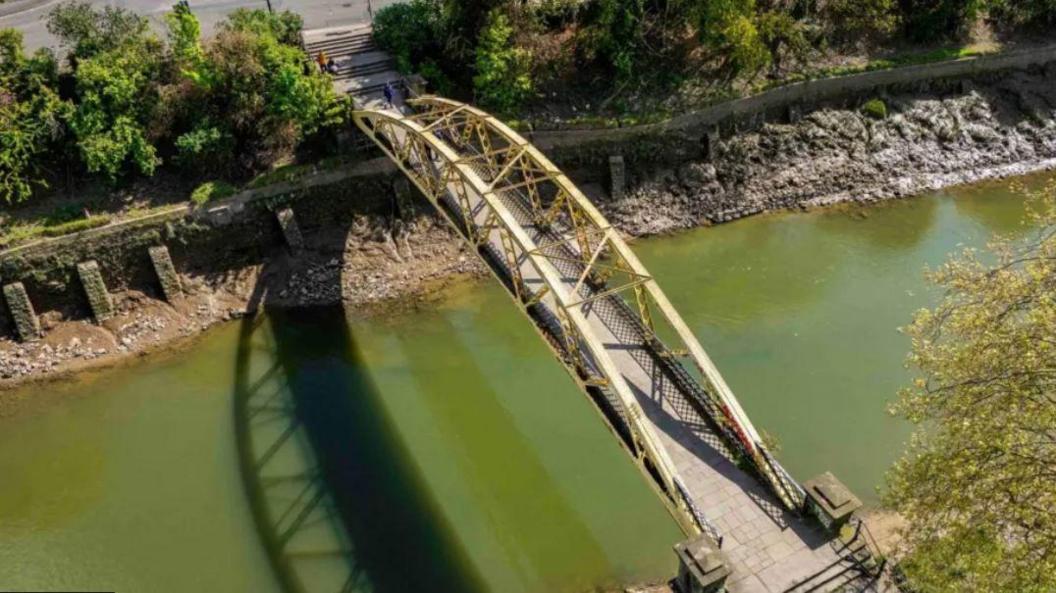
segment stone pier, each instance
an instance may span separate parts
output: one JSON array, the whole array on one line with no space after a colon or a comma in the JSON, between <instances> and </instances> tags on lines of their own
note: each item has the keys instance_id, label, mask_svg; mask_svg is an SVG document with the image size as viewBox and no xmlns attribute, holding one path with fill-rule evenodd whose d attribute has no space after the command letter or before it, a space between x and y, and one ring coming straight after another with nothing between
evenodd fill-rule
<instances>
[{"instance_id":1,"label":"stone pier","mask_svg":"<svg viewBox=\"0 0 1056 593\"><path fill-rule=\"evenodd\" d=\"M298 255L303 251L304 245L303 237L297 223L295 215L292 208L286 207L276 212L276 216L286 243L293 255Z\"/></svg>"},{"instance_id":2,"label":"stone pier","mask_svg":"<svg viewBox=\"0 0 1056 593\"><path fill-rule=\"evenodd\" d=\"M716 126L711 126L707 131L702 139L704 158L709 161L713 161L718 155L719 142L721 138L719 128Z\"/></svg>"},{"instance_id":3,"label":"stone pier","mask_svg":"<svg viewBox=\"0 0 1056 593\"><path fill-rule=\"evenodd\" d=\"M173 264L169 251L166 246L157 246L149 248L148 253L165 298L169 303L173 303L183 296L182 286L178 275Z\"/></svg>"},{"instance_id":4,"label":"stone pier","mask_svg":"<svg viewBox=\"0 0 1056 593\"><path fill-rule=\"evenodd\" d=\"M110 318L113 314L113 303L101 274L99 266L95 260L91 260L77 264L77 271L96 322L100 323Z\"/></svg>"},{"instance_id":5,"label":"stone pier","mask_svg":"<svg viewBox=\"0 0 1056 593\"><path fill-rule=\"evenodd\" d=\"M622 155L614 155L609 157L610 189L611 198L618 199L624 196L626 185L626 175L624 159Z\"/></svg>"},{"instance_id":6,"label":"stone pier","mask_svg":"<svg viewBox=\"0 0 1056 593\"><path fill-rule=\"evenodd\" d=\"M21 282L15 282L3 286L3 294L10 314L14 322L19 338L23 341L33 341L41 338L41 330L39 322L24 286Z\"/></svg>"}]
</instances>

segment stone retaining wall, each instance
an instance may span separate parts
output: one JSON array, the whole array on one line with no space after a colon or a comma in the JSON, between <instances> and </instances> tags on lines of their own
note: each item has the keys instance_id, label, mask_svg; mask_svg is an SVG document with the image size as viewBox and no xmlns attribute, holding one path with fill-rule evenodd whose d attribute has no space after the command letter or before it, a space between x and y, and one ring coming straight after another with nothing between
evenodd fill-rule
<instances>
[{"instance_id":1,"label":"stone retaining wall","mask_svg":"<svg viewBox=\"0 0 1056 593\"><path fill-rule=\"evenodd\" d=\"M299 226L309 243L313 234L327 228L347 228L349 221L366 214L395 216L404 208L393 199L397 170L387 159L377 157L343 169L311 173L300 179L245 191L200 209L179 206L135 220L117 223L68 236L45 240L0 252L0 277L6 282L22 281L37 311L59 310L69 317L89 317L88 303L76 279L76 264L88 260L97 260L107 286L114 292L130 288L156 294L158 283L147 251L151 246L168 245L176 270L202 274L218 273L262 261L284 243L274 211L284 205L294 205ZM660 123L626 128L538 132L527 136L578 182L609 181L610 156L622 155L628 173L662 163L666 166L706 158L707 138L715 141L716 131L747 130L775 118L786 118L790 109L804 114L820 106L859 101L889 92L926 89L960 91L959 79L990 76L1010 70L1038 68L1056 61L1056 46L809 81L782 86L751 97L730 101ZM0 332L10 333L12 323L0 312Z\"/></svg>"}]
</instances>

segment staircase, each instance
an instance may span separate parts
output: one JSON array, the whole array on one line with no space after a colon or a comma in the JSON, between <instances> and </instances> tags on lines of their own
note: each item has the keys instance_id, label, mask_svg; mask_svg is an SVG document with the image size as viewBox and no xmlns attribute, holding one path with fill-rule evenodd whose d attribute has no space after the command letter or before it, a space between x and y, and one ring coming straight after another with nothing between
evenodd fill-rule
<instances>
[{"instance_id":1,"label":"staircase","mask_svg":"<svg viewBox=\"0 0 1056 593\"><path fill-rule=\"evenodd\" d=\"M333 76L335 88L339 93L351 95L358 106L383 101L383 90L387 81L400 85L403 77L395 70L395 63L391 56L378 48L373 36L372 25L364 24L308 30L302 31L302 42L305 50L314 65L319 52L325 52L326 56L334 60L337 69Z\"/></svg>"},{"instance_id":2,"label":"staircase","mask_svg":"<svg viewBox=\"0 0 1056 593\"><path fill-rule=\"evenodd\" d=\"M855 526L854 536L849 540L840 544L838 561L786 589L783 593L843 592L852 593L893 593L899 590L898 586L886 579L885 569L888 563L879 556L879 550L864 524L859 520Z\"/></svg>"}]
</instances>

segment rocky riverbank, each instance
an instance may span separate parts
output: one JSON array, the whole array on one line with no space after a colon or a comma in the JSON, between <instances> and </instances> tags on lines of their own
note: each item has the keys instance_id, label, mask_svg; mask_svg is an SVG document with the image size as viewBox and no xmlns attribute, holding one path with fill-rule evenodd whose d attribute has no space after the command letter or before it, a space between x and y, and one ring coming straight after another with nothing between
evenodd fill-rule
<instances>
[{"instance_id":1,"label":"rocky riverbank","mask_svg":"<svg viewBox=\"0 0 1056 593\"><path fill-rule=\"evenodd\" d=\"M629 191L619 200L597 197L602 211L626 234L639 237L728 221L759 212L850 202L869 202L913 195L943 187L1053 167L1056 156L1056 67L1043 72L1014 73L992 81L967 84L962 93L941 97L922 93L884 97L888 115L881 120L852 109L820 109L791 124L773 124L724 139L713 162L689 162L677 168L632 172ZM134 291L115 294L119 314L99 326L83 320L66 320L52 311L41 316L47 337L30 345L0 339L0 389L9 393L18 383L110 364L185 340L213 324L266 307L292 307L348 303L365 311L413 305L456 277L483 274L485 269L436 215L411 209L400 217L359 215L352 224L308 233L306 251L296 258L281 256L216 274L183 276L187 297L173 306ZM0 393L0 415L6 398Z\"/></svg>"},{"instance_id":2,"label":"rocky riverbank","mask_svg":"<svg viewBox=\"0 0 1056 593\"><path fill-rule=\"evenodd\" d=\"M792 124L766 124L759 130L734 136L721 143L717 159L640 174L622 199L600 204L607 217L630 235L650 235L728 221L760 212L850 202L868 203L891 198L910 196L949 186L1052 168L1056 163L1056 67L1050 66L1045 72L1029 73L1017 72L990 82L965 83L963 93L943 98L924 93L884 97L888 115L881 120L857 110L821 109Z\"/></svg>"}]
</instances>

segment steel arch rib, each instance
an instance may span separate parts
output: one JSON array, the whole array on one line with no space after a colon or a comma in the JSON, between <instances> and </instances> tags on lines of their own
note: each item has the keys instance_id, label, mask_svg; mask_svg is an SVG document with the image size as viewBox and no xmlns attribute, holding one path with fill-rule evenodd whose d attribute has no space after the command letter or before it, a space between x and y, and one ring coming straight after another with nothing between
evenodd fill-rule
<instances>
[{"instance_id":1,"label":"steel arch rib","mask_svg":"<svg viewBox=\"0 0 1056 593\"><path fill-rule=\"evenodd\" d=\"M675 466L649 423L641 421L642 411L631 388L580 308L587 302L578 298L578 290L591 268L603 266L595 260L607 245L634 281L593 298L641 287L678 337L706 384L708 396L716 400L741 447L786 507L797 509L802 502L793 490L799 488L765 450L761 438L711 360L646 268L588 199L539 150L499 120L477 108L440 97L425 97L408 101L421 111L408 117L390 110L364 110L353 113L356 124L377 144L456 227L466 224L466 239L473 241L474 214L463 212L461 222L438 202L445 192L473 190L490 211L481 231L486 241L494 229L486 222L493 219L501 240L514 242L519 253L546 285L533 299L538 303L547 292L556 306L559 318L563 313L603 378L626 412L626 419L674 504L689 517L697 530L705 526L691 508ZM542 176L537 179L552 183L597 236L603 236L596 248L579 250L583 258L591 256L574 288L569 290L553 261L543 252L553 245L537 245L497 193L515 185L500 186L507 173L514 167ZM464 156L439 136L442 130L449 130L458 122L481 133L493 134L507 144L502 148L487 151L482 155ZM473 167L481 158L492 162L500 154L505 161L488 183ZM523 308L527 304L514 277L514 297ZM521 276L517 256L511 259L511 275ZM528 173L518 187L535 186ZM651 321L646 304L641 316L651 329ZM569 236L562 241L583 240L583 236Z\"/></svg>"}]
</instances>

